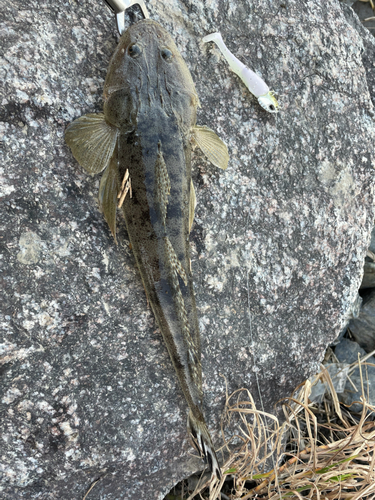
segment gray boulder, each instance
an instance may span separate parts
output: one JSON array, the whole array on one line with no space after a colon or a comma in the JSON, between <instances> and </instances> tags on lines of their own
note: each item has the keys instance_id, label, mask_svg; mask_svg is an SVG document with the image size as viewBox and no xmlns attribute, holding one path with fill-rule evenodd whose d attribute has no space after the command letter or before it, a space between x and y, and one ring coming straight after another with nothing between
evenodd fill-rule
<instances>
[{"instance_id":1,"label":"gray boulder","mask_svg":"<svg viewBox=\"0 0 375 500\"><path fill-rule=\"evenodd\" d=\"M349 378L346 382L345 389L338 394L339 400L349 407L351 411L360 413L364 407L361 403L363 393L368 403L373 406L375 405L375 359L372 355L362 366L362 381L361 378L360 368L356 368L349 374ZM358 354L362 360L366 355L366 351L361 348L359 344L348 339L344 338L335 348L335 355L341 364L337 367L346 366L346 372L350 364L358 362Z\"/></svg>"},{"instance_id":2,"label":"gray boulder","mask_svg":"<svg viewBox=\"0 0 375 500\"><path fill-rule=\"evenodd\" d=\"M161 499L175 483L203 466L187 441L185 403L146 299L121 220L117 247L97 206L98 178L89 178L77 165L63 140L65 125L84 113L102 110L101 91L109 59L116 46L115 21L103 2L23 2L17 0L2 7L1 104L2 178L1 183L2 271L1 410L0 498L78 500L93 486L87 499ZM373 92L373 42L369 34L357 33L355 17L347 21L339 4L335 0L303 2L290 0L277 4L261 1L174 2L148 2L150 15L172 33L192 73L201 102L198 121L213 128L228 144L231 158L227 172L215 171L198 151L194 158L194 178L198 204L191 238L192 264L202 339L202 362L207 420L218 447L221 443L219 429L227 382L228 392L246 386L266 411L275 411L274 405L317 369L325 350L343 328L361 280L362 268L374 216L373 109L369 92ZM215 47L201 42L203 36L219 29L230 50L260 74L278 95L282 108L278 116L267 114L228 67Z\"/></svg>"},{"instance_id":3,"label":"gray boulder","mask_svg":"<svg viewBox=\"0 0 375 500\"><path fill-rule=\"evenodd\" d=\"M364 264L364 270L363 277L360 288L363 289L374 288L375 286L375 263L366 261Z\"/></svg>"},{"instance_id":4,"label":"gray boulder","mask_svg":"<svg viewBox=\"0 0 375 500\"><path fill-rule=\"evenodd\" d=\"M372 8L371 2L366 0L365 2L362 0L357 0L356 2L352 2L352 6L353 10L361 21L362 21L363 25L367 30L368 28L373 35L374 33L373 31L375 27L374 16L374 11ZM346 4L350 5L347 1Z\"/></svg>"},{"instance_id":5,"label":"gray boulder","mask_svg":"<svg viewBox=\"0 0 375 500\"><path fill-rule=\"evenodd\" d=\"M350 321L348 325L351 334L356 342L368 353L375 349L375 291L372 291L366 299L358 316Z\"/></svg>"}]
</instances>

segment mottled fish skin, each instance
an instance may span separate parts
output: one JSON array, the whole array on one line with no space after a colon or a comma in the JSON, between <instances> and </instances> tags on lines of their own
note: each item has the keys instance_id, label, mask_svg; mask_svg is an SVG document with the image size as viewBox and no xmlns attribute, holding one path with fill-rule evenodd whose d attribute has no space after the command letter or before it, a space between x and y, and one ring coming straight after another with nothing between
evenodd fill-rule
<instances>
[{"instance_id":1,"label":"mottled fish skin","mask_svg":"<svg viewBox=\"0 0 375 500\"><path fill-rule=\"evenodd\" d=\"M118 196L124 176L128 174L131 184L131 192L125 196L122 208L132 248L148 299L162 334L189 408L188 427L195 445L216 476L221 477L220 469L202 411L203 400L200 338L190 263L189 234L192 205L195 201L191 180L191 143L194 128L198 137L197 142L210 158L212 130L196 126L196 110L199 102L190 73L170 35L156 21L144 20L130 27L123 35L111 60L104 87L104 121L100 128L91 124L97 115L87 115L75 121L67 129L66 140L79 162L92 173L99 171L99 166L90 168L87 157L95 157L97 145L87 145L88 127L96 127L98 141L102 140L112 152L110 161L100 152L96 163L106 167L100 186L100 202L107 221L115 237L115 215Z\"/></svg>"}]
</instances>

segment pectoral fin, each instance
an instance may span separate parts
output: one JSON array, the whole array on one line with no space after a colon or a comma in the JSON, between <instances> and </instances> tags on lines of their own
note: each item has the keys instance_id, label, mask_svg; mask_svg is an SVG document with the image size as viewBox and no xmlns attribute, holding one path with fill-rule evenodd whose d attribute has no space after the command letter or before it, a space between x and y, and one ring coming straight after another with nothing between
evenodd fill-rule
<instances>
[{"instance_id":1,"label":"pectoral fin","mask_svg":"<svg viewBox=\"0 0 375 500\"><path fill-rule=\"evenodd\" d=\"M119 188L119 183L117 171L117 156L115 153L111 159L108 166L102 176L99 189L99 201L100 207L108 224L116 243L117 243L116 236L116 211L118 199L117 196Z\"/></svg>"},{"instance_id":2,"label":"pectoral fin","mask_svg":"<svg viewBox=\"0 0 375 500\"><path fill-rule=\"evenodd\" d=\"M116 143L118 135L118 129L106 122L103 113L97 114L88 114L81 117L68 125L65 134L65 138L66 142L71 149L74 157L83 168L90 174L97 174L106 168L112 156Z\"/></svg>"},{"instance_id":3,"label":"pectoral fin","mask_svg":"<svg viewBox=\"0 0 375 500\"><path fill-rule=\"evenodd\" d=\"M198 145L209 161L218 167L224 170L227 168L229 159L228 149L224 142L215 134L212 130L205 126L195 126L192 131L192 136L194 141Z\"/></svg>"},{"instance_id":4,"label":"pectoral fin","mask_svg":"<svg viewBox=\"0 0 375 500\"><path fill-rule=\"evenodd\" d=\"M190 191L189 211L189 232L191 232L192 225L193 223L196 205L196 196L194 186L192 181L191 180Z\"/></svg>"}]
</instances>

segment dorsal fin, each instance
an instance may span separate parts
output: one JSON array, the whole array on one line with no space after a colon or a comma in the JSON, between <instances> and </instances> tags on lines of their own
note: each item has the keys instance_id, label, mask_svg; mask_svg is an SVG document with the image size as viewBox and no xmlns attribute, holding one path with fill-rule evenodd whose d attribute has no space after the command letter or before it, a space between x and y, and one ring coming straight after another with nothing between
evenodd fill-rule
<instances>
[{"instance_id":1,"label":"dorsal fin","mask_svg":"<svg viewBox=\"0 0 375 500\"><path fill-rule=\"evenodd\" d=\"M171 186L169 177L166 165L161 149L161 144L159 141L158 147L158 151L156 163L155 167L156 187L156 197L158 201L163 224L166 225L166 219L168 200L170 193Z\"/></svg>"}]
</instances>

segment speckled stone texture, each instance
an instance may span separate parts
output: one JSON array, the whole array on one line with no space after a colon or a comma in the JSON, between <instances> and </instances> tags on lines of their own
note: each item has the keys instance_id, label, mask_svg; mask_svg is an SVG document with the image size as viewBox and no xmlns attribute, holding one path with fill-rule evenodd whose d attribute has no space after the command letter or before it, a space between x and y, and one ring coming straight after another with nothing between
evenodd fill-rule
<instances>
[{"instance_id":1,"label":"speckled stone texture","mask_svg":"<svg viewBox=\"0 0 375 500\"><path fill-rule=\"evenodd\" d=\"M201 460L193 458L186 431L187 408L146 299L121 220L117 247L96 204L99 179L88 177L76 163L63 140L65 126L80 114L102 110L101 91L109 59L116 46L115 21L104 3L95 0L42 2L1 2L1 166L2 288L0 472L0 498L79 500L96 480L87 500L160 499L177 482L202 466ZM198 204L191 238L193 271L202 338L202 360L207 421L219 446L219 423L225 400L225 375L229 392L247 386L258 403L257 376L265 410L272 411L275 403L316 370L328 343L332 342L343 327L360 284L364 257L374 216L373 167L374 121L366 74L372 82L374 42L368 34L356 31L336 0L231 1L221 0L195 1L147 1L150 15L172 33L193 75L201 102L198 121L215 129L228 145L231 161L225 174L208 164L200 152L195 154L194 175ZM261 75L278 94L282 109L277 117L265 112L229 68L214 45L200 42L203 36L219 29L230 50Z\"/></svg>"}]
</instances>

